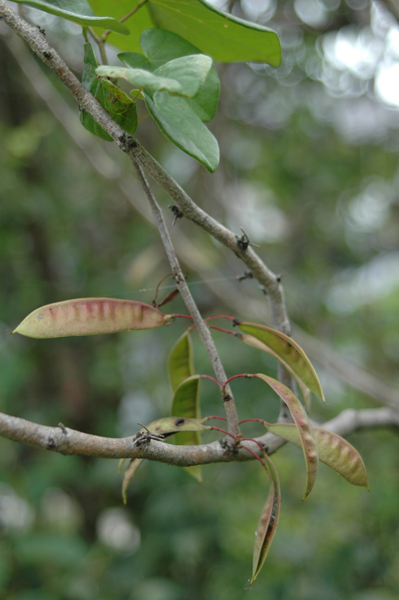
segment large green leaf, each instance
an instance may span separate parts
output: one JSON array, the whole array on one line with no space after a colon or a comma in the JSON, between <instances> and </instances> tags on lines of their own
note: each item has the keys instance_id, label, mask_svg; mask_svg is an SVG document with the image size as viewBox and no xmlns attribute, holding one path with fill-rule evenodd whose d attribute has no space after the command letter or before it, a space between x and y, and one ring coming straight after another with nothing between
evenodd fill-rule
<instances>
[{"instance_id":1,"label":"large green leaf","mask_svg":"<svg viewBox=\"0 0 399 600\"><path fill-rule=\"evenodd\" d=\"M130 134L134 134L137 128L138 119L135 102L116 86L108 80L99 78L96 73L96 69L98 66L91 44L86 43L84 48L85 52L84 57L84 68L82 78L82 83L107 111L114 120ZM84 127L97 136L108 141L112 141L112 138L94 121L92 117L82 110L81 115L81 121Z\"/></svg>"},{"instance_id":2,"label":"large green leaf","mask_svg":"<svg viewBox=\"0 0 399 600\"><path fill-rule=\"evenodd\" d=\"M153 73L144 69L105 66L101 66L96 69L97 75L108 77L117 78L121 77L138 87L143 87L152 92L157 91L166 91L170 94L192 98L196 95L203 84L212 65L212 59L202 54L186 56L177 58L167 63L156 69Z\"/></svg>"},{"instance_id":3,"label":"large green leaf","mask_svg":"<svg viewBox=\"0 0 399 600\"><path fill-rule=\"evenodd\" d=\"M171 415L199 419L200 417L200 406L199 402L200 386L201 377L198 375L193 375L184 381L176 388L172 402ZM175 438L175 443L181 445L197 445L201 443L201 437L199 431L185 431ZM202 483L202 465L197 465L192 467L185 467L189 474Z\"/></svg>"},{"instance_id":4,"label":"large green leaf","mask_svg":"<svg viewBox=\"0 0 399 600\"><path fill-rule=\"evenodd\" d=\"M144 95L147 107L151 115L157 123L159 127L166 137L182 150L191 156L195 158L211 172L215 171L219 163L220 156L218 143L214 137L191 107L187 103L184 98L173 97L165 92L156 92L152 98L146 94Z\"/></svg>"},{"instance_id":5,"label":"large green leaf","mask_svg":"<svg viewBox=\"0 0 399 600\"><path fill-rule=\"evenodd\" d=\"M281 61L281 47L276 33L264 27L237 18L220 11L202 0L149 0L128 22L132 34L126 39L118 35L112 35L110 41L120 49L128 51L140 51L139 41L141 33L146 29L153 27L159 27L178 34L216 61L223 62L238 62L242 61L265 62L277 67ZM132 10L138 2L129 0L120 0L116 3L109 0L90 0L91 5L97 14L108 13L119 19Z\"/></svg>"},{"instance_id":6,"label":"large green leaf","mask_svg":"<svg viewBox=\"0 0 399 600\"><path fill-rule=\"evenodd\" d=\"M111 31L125 35L129 35L130 31L124 24L120 23L112 17L99 17L95 15L89 3L85 0L13 0L16 2L29 5L43 11L79 24L85 27L89 26L93 26L111 30Z\"/></svg>"}]
</instances>

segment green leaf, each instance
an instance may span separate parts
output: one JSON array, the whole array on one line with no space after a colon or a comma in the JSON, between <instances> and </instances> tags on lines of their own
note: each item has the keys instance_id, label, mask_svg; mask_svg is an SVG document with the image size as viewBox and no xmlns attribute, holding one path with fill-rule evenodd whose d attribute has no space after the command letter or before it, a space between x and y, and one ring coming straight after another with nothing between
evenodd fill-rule
<instances>
[{"instance_id":1,"label":"green leaf","mask_svg":"<svg viewBox=\"0 0 399 600\"><path fill-rule=\"evenodd\" d=\"M176 342L172 349L168 359L168 373L172 391L175 392L176 388L185 380L194 374L193 353L191 337L187 330ZM192 417L197 415L188 415ZM173 413L177 415L181 413Z\"/></svg>"},{"instance_id":2,"label":"green leaf","mask_svg":"<svg viewBox=\"0 0 399 600\"><path fill-rule=\"evenodd\" d=\"M173 417L166 417L156 420L140 430L141 433L145 433L147 429L152 433L166 437L177 433L191 431L189 432L212 430L212 426L207 426L203 424L207 419L207 418L200 419L186 418L171 416Z\"/></svg>"},{"instance_id":3,"label":"green leaf","mask_svg":"<svg viewBox=\"0 0 399 600\"><path fill-rule=\"evenodd\" d=\"M144 30L154 27L165 29L178 34L195 46L202 52L212 57L214 61L225 62L266 62L276 67L281 63L281 47L276 33L262 26L245 21L224 13L200 0L149 0L134 16L128 23L132 33L128 38L112 35L110 39L115 46L126 51L139 51L140 47L139 43L140 35ZM120 0L112 7L112 14L119 19L133 9L137 2L129 0ZM91 5L98 14L109 11L109 0L90 0Z\"/></svg>"},{"instance_id":4,"label":"green leaf","mask_svg":"<svg viewBox=\"0 0 399 600\"><path fill-rule=\"evenodd\" d=\"M101 66L96 69L97 75L114 78L122 77L137 87L142 87L152 91L166 91L170 94L192 98L196 95L203 84L212 65L212 59L202 54L186 56L175 59L158 68L152 73L143 69L134 69L121 67Z\"/></svg>"},{"instance_id":5,"label":"green leaf","mask_svg":"<svg viewBox=\"0 0 399 600\"><path fill-rule=\"evenodd\" d=\"M138 121L135 102L130 98L121 90L108 80L98 78L96 74L96 69L98 66L91 44L85 43L84 66L82 83L107 111L114 120L130 134L134 134L137 128ZM108 141L114 141L85 111L81 111L81 121L85 128L99 137Z\"/></svg>"},{"instance_id":6,"label":"green leaf","mask_svg":"<svg viewBox=\"0 0 399 600\"><path fill-rule=\"evenodd\" d=\"M299 434L304 454L307 472L307 481L305 494L303 500L307 497L312 489L317 475L318 459L318 450L312 427L309 421L306 413L303 407L292 391L280 382L263 374L259 373L255 375L248 375L249 378L256 377L262 380L270 386L279 396L288 407Z\"/></svg>"},{"instance_id":7,"label":"green leaf","mask_svg":"<svg viewBox=\"0 0 399 600\"><path fill-rule=\"evenodd\" d=\"M44 306L37 309L28 315L12 333L18 333L25 336L35 338L52 338L70 336L78 336L118 332L128 330L136 330L154 328L164 325L171 319L172 315L166 315L149 305L137 301L106 298L85 298L65 301Z\"/></svg>"},{"instance_id":8,"label":"green leaf","mask_svg":"<svg viewBox=\"0 0 399 600\"><path fill-rule=\"evenodd\" d=\"M129 35L130 31L124 24L120 23L112 17L104 17L96 16L88 2L84 0L13 0L16 2L28 5L43 11L82 25L84 27L93 26L110 30L125 35Z\"/></svg>"},{"instance_id":9,"label":"green leaf","mask_svg":"<svg viewBox=\"0 0 399 600\"><path fill-rule=\"evenodd\" d=\"M175 391L172 403L171 412L172 415L178 415L182 417L186 417L200 419L200 406L199 402L200 384L201 379L199 375L193 375L178 385ZM175 440L175 443L181 445L198 445L202 442L199 431L187 431L178 436ZM185 467L189 474L202 483L202 465L197 465L193 467Z\"/></svg>"},{"instance_id":10,"label":"green leaf","mask_svg":"<svg viewBox=\"0 0 399 600\"><path fill-rule=\"evenodd\" d=\"M304 383L308 388L325 401L320 382L314 369L309 359L303 350L293 339L279 331L266 326L253 323L239 322L238 327L245 333L257 339L272 351L270 353L275 355L290 366L291 368ZM244 337L240 338L247 344L254 345L251 341L252 340Z\"/></svg>"},{"instance_id":11,"label":"green leaf","mask_svg":"<svg viewBox=\"0 0 399 600\"><path fill-rule=\"evenodd\" d=\"M199 161L202 164L211 172L215 171L218 165L220 156L218 143L212 134L202 122L201 120L183 98L173 97L164 92L158 92L154 94L153 99L147 94L145 94L146 105L151 115L157 123L159 127L166 137L182 150Z\"/></svg>"},{"instance_id":12,"label":"green leaf","mask_svg":"<svg viewBox=\"0 0 399 600\"><path fill-rule=\"evenodd\" d=\"M264 344L258 339L248 334L238 334L239 339L240 339L245 343L257 349L259 349L269 354L277 359L287 370L292 375L296 382L301 392L307 412L309 412L310 408L310 397L311 393L309 389L303 382L289 364L290 363L285 362L281 356L280 356L269 347Z\"/></svg>"},{"instance_id":13,"label":"green leaf","mask_svg":"<svg viewBox=\"0 0 399 600\"><path fill-rule=\"evenodd\" d=\"M122 485L122 494L123 502L126 506L127 502L126 492L129 485L133 477L142 463L143 463L144 459L132 459L129 465L124 474Z\"/></svg>"},{"instance_id":14,"label":"green leaf","mask_svg":"<svg viewBox=\"0 0 399 600\"><path fill-rule=\"evenodd\" d=\"M277 528L281 503L281 499L280 484L277 472L270 458L266 456L267 466L265 469L270 479L270 489L264 506L261 513L255 534L255 539L253 553L253 573L250 583L251 587L260 572L265 561Z\"/></svg>"},{"instance_id":15,"label":"green leaf","mask_svg":"<svg viewBox=\"0 0 399 600\"><path fill-rule=\"evenodd\" d=\"M334 470L349 482L354 485L363 486L369 489L366 469L362 458L358 451L348 442L340 436L323 428L312 426L313 431L319 451L319 459ZM301 440L297 429L294 424L277 423L267 425L267 429L273 434L277 435L301 448Z\"/></svg>"}]
</instances>

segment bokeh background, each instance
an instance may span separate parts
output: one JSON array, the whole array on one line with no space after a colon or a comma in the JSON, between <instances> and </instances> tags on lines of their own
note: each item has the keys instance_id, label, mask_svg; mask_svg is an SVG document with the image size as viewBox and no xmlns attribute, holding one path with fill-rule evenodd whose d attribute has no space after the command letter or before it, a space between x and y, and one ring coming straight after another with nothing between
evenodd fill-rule
<instances>
[{"instance_id":1,"label":"bokeh background","mask_svg":"<svg viewBox=\"0 0 399 600\"><path fill-rule=\"evenodd\" d=\"M240 17L268 25L280 33L284 59L279 70L256 64L218 65L223 90L217 116L210 125L221 146L221 165L213 176L166 140L148 118L141 121L137 137L205 209L240 235L243 227L272 271L282 274L295 336L310 354L324 386L328 407L313 398L312 417L322 423L348 408L374 408L397 393L399 352L399 25L385 4L358 0L240 0L227 7ZM370 492L353 487L322 465L313 494L302 504L306 470L299 450L286 446L273 458L281 476L283 500L280 525L265 567L251 591L245 591L251 571L253 535L269 484L257 463L206 466L202 486L181 469L147 462L141 467L128 490L128 506L122 504L117 461L62 456L0 439L0 599L9 600L238 600L250 594L252 600L396 600L399 593L399 444L396 430L372 429L351 434L348 440L362 452L369 474ZM151 303L157 283L169 270L156 230L128 162L112 144L94 138L80 126L78 108L60 85L5 25L0 23L0 307L0 407L4 412L52 426L62 422L69 427L104 436L130 436L139 426L169 413L171 398L165 361L174 342L184 330L184 323L158 330L106 336L37 341L8 334L34 307L73 297L104 296L136 299ZM155 186L195 298L205 316L220 312L268 323L267 298L254 280L236 281L246 270L234 256L185 219L172 226L171 201ZM77 26L25 7L24 14L45 29L47 36L78 75L82 71L83 39ZM274 361L219 334L214 335L228 374L263 371L275 375ZM240 418L276 418L279 404L257 382L239 381L234 386ZM216 388L206 380L202 387L203 414L223 414ZM211 373L205 351L195 338L195 361L198 372ZM186 312L179 298L170 310ZM262 432L247 425L248 435Z\"/></svg>"}]
</instances>

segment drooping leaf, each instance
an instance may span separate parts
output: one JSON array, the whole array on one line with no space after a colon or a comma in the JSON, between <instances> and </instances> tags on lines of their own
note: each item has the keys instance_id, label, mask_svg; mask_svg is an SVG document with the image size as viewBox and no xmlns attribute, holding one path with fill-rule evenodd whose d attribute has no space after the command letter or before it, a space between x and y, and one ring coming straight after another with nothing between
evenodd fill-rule
<instances>
[{"instance_id":1,"label":"drooping leaf","mask_svg":"<svg viewBox=\"0 0 399 600\"><path fill-rule=\"evenodd\" d=\"M126 506L127 500L126 492L129 485L133 477L143 462L145 460L136 458L131 460L129 465L124 474L122 485L122 494L123 502Z\"/></svg>"},{"instance_id":2,"label":"drooping leaf","mask_svg":"<svg viewBox=\"0 0 399 600\"><path fill-rule=\"evenodd\" d=\"M194 374L193 351L191 337L187 330L176 342L172 349L168 359L168 374L173 393L179 385L185 380ZM173 414L181 414L177 412Z\"/></svg>"},{"instance_id":3,"label":"drooping leaf","mask_svg":"<svg viewBox=\"0 0 399 600\"><path fill-rule=\"evenodd\" d=\"M142 87L152 91L166 91L172 95L183 96L189 98L195 97L205 80L212 65L212 59L204 54L195 54L197 55L184 56L170 61L156 69L153 73L143 69L136 69L121 67L115 67L103 65L96 69L96 74L105 77L117 78L121 77L138 87Z\"/></svg>"},{"instance_id":4,"label":"drooping leaf","mask_svg":"<svg viewBox=\"0 0 399 600\"><path fill-rule=\"evenodd\" d=\"M123 35L129 35L130 31L124 24L120 23L112 17L106 17L96 16L88 2L84 0L13 0L16 2L28 5L43 11L79 24L85 27L92 26L110 30Z\"/></svg>"},{"instance_id":5,"label":"drooping leaf","mask_svg":"<svg viewBox=\"0 0 399 600\"><path fill-rule=\"evenodd\" d=\"M70 336L78 336L111 333L122 331L154 328L165 324L171 319L172 315L166 315L151 306L138 301L104 298L82 298L51 304L38 308L27 316L13 332L32 338L52 338Z\"/></svg>"},{"instance_id":6,"label":"drooping leaf","mask_svg":"<svg viewBox=\"0 0 399 600\"><path fill-rule=\"evenodd\" d=\"M175 391L172 403L171 414L196 419L200 419L200 405L199 401L200 389L200 383L201 379L199 375L193 375L179 384ZM199 431L188 431L181 434L174 439L175 443L181 445L197 445L201 443L201 437ZM189 474L202 483L202 465L196 465L192 467L185 467Z\"/></svg>"},{"instance_id":7,"label":"drooping leaf","mask_svg":"<svg viewBox=\"0 0 399 600\"><path fill-rule=\"evenodd\" d=\"M256 377L262 380L266 383L275 391L288 407L299 434L304 454L307 472L307 481L305 494L303 500L307 497L312 489L317 475L318 459L318 449L312 428L307 415L302 405L290 389L277 380L260 373L253 375L248 375L249 378Z\"/></svg>"},{"instance_id":8,"label":"drooping leaf","mask_svg":"<svg viewBox=\"0 0 399 600\"><path fill-rule=\"evenodd\" d=\"M275 357L287 370L292 375L296 382L301 392L304 402L304 404L308 412L310 408L310 397L311 393L309 389L300 378L297 374L287 362L280 356L269 347L264 344L258 339L248 334L239 334L238 337L245 343L257 349L259 349Z\"/></svg>"},{"instance_id":9,"label":"drooping leaf","mask_svg":"<svg viewBox=\"0 0 399 600\"><path fill-rule=\"evenodd\" d=\"M146 426L146 428L140 430L141 433L145 433L146 429L155 434L166 437L181 432L190 432L211 430L212 426L207 426L203 424L208 418L198 419L178 417L173 416L171 417L164 417L153 422Z\"/></svg>"},{"instance_id":10,"label":"drooping leaf","mask_svg":"<svg viewBox=\"0 0 399 600\"><path fill-rule=\"evenodd\" d=\"M144 68L148 70L154 71L166 63L176 58L200 53L200 50L188 42L180 36L174 33L160 29L148 29L141 34L140 43L145 56L138 53L128 52L119 54L118 57L126 66L133 68ZM195 98L185 100L203 122L208 122L214 117L219 99L220 84L216 69L212 66L201 88Z\"/></svg>"},{"instance_id":11,"label":"drooping leaf","mask_svg":"<svg viewBox=\"0 0 399 600\"><path fill-rule=\"evenodd\" d=\"M146 106L149 112L167 138L171 140L175 145L188 154L193 157L206 167L210 172L214 172L219 164L220 153L217 141L198 116L187 103L184 98L172 97L165 92L157 92L151 97L145 93Z\"/></svg>"},{"instance_id":12,"label":"drooping leaf","mask_svg":"<svg viewBox=\"0 0 399 600\"><path fill-rule=\"evenodd\" d=\"M116 86L108 80L99 78L96 74L96 69L98 66L91 44L86 43L84 47L84 67L82 79L82 83L107 111L114 120L130 134L134 134L137 128L138 119L135 102ZM89 114L82 110L81 113L81 122L90 132L107 141L112 141L112 138L96 122Z\"/></svg>"},{"instance_id":13,"label":"drooping leaf","mask_svg":"<svg viewBox=\"0 0 399 600\"><path fill-rule=\"evenodd\" d=\"M287 363L308 388L325 401L320 382L314 369L309 359L301 347L291 338L283 333L266 326L253 323L239 322L238 327L245 333L257 339L271 350L286 363ZM253 345L250 338L243 338L244 342Z\"/></svg>"},{"instance_id":14,"label":"drooping leaf","mask_svg":"<svg viewBox=\"0 0 399 600\"><path fill-rule=\"evenodd\" d=\"M313 426L312 428L317 443L320 461L321 461L333 469L350 483L354 485L363 486L368 489L368 482L366 469L362 458L358 451L348 442L340 436L323 428ZM301 447L301 440L297 429L294 424L279 423L267 425L268 430L299 447Z\"/></svg>"},{"instance_id":15,"label":"drooping leaf","mask_svg":"<svg viewBox=\"0 0 399 600\"><path fill-rule=\"evenodd\" d=\"M201 0L149 0L128 22L132 34L126 39L120 36L112 35L111 40L113 44L122 50L129 51L139 51L139 41L141 33L148 28L158 27L178 34L218 62L265 62L278 67L281 60L281 47L276 33L262 26L248 22L222 12ZM120 18L129 12L137 4L137 0L119 0L113 7L112 13L116 18ZM96 13L107 12L109 5L109 0L89 0Z\"/></svg>"},{"instance_id":16,"label":"drooping leaf","mask_svg":"<svg viewBox=\"0 0 399 600\"><path fill-rule=\"evenodd\" d=\"M253 553L253 571L250 586L253 584L260 572L265 561L278 525L281 500L280 484L277 472L271 460L266 455L267 467L266 471L270 479L270 489L264 506L261 513L255 535L255 539Z\"/></svg>"}]
</instances>

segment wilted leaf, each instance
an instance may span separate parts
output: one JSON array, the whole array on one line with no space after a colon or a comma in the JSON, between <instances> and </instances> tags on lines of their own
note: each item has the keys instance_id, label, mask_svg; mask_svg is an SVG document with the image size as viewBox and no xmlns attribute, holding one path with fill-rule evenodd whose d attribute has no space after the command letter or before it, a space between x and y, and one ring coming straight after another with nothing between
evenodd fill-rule
<instances>
[{"instance_id":1,"label":"wilted leaf","mask_svg":"<svg viewBox=\"0 0 399 600\"><path fill-rule=\"evenodd\" d=\"M129 35L130 31L124 24L120 23L111 17L101 17L95 16L92 9L86 0L13 0L22 4L26 4L40 10L79 24L85 27L91 26L104 28L125 35Z\"/></svg>"},{"instance_id":2,"label":"wilted leaf","mask_svg":"<svg viewBox=\"0 0 399 600\"><path fill-rule=\"evenodd\" d=\"M320 460L333 469L350 483L368 488L368 483L366 469L362 458L358 451L348 442L340 436L323 428L313 426L312 428L317 443ZM301 440L297 429L294 424L277 423L266 426L268 430L299 447L301 447Z\"/></svg>"},{"instance_id":3,"label":"wilted leaf","mask_svg":"<svg viewBox=\"0 0 399 600\"><path fill-rule=\"evenodd\" d=\"M137 128L138 119L135 102L116 86L108 80L99 78L96 74L96 69L98 66L91 44L86 43L84 47L84 66L82 78L82 84L94 96L117 123L130 134L134 134ZM86 129L95 135L107 141L113 141L112 138L86 111L81 110L81 122Z\"/></svg>"},{"instance_id":4,"label":"wilted leaf","mask_svg":"<svg viewBox=\"0 0 399 600\"><path fill-rule=\"evenodd\" d=\"M245 333L257 339L270 349L276 355L289 365L296 374L304 383L313 392L324 400L323 392L317 375L310 361L305 353L299 345L291 338L283 333L266 326L253 323L239 322L238 327ZM242 339L245 343L253 345L250 338Z\"/></svg>"},{"instance_id":5,"label":"wilted leaf","mask_svg":"<svg viewBox=\"0 0 399 600\"><path fill-rule=\"evenodd\" d=\"M245 343L257 349L259 349L275 357L287 370L294 378L301 392L304 402L306 408L308 413L310 408L310 397L311 393L308 387L304 383L298 376L289 364L275 352L270 348L264 344L258 339L248 334L239 334L239 338Z\"/></svg>"},{"instance_id":6,"label":"wilted leaf","mask_svg":"<svg viewBox=\"0 0 399 600\"><path fill-rule=\"evenodd\" d=\"M253 553L253 573L250 583L250 587L254 583L265 561L278 525L280 507L281 503L280 483L277 472L271 460L266 456L267 466L266 471L270 479L270 489L264 506L261 513L255 535L255 539Z\"/></svg>"},{"instance_id":7,"label":"wilted leaf","mask_svg":"<svg viewBox=\"0 0 399 600\"><path fill-rule=\"evenodd\" d=\"M104 298L81 298L47 305L37 309L28 315L13 332L32 338L52 338L70 336L78 336L111 333L128 330L136 330L154 328L164 325L171 319L172 315L166 315L151 306L138 301Z\"/></svg>"},{"instance_id":8,"label":"wilted leaf","mask_svg":"<svg viewBox=\"0 0 399 600\"><path fill-rule=\"evenodd\" d=\"M199 375L193 375L184 381L176 388L172 402L171 415L178 415L184 417L200 419L200 405L199 401L200 387L200 383L201 379ZM175 438L175 443L181 445L197 445L201 443L201 437L199 431L186 431ZM184 467L188 473L202 483L202 465L196 465L192 467Z\"/></svg>"},{"instance_id":9,"label":"wilted leaf","mask_svg":"<svg viewBox=\"0 0 399 600\"><path fill-rule=\"evenodd\" d=\"M259 373L255 375L248 375L248 377L256 377L261 379L267 383L279 396L289 408L291 415L298 430L304 454L307 472L307 484L304 499L308 496L314 484L317 475L318 459L318 451L316 442L311 425L309 421L306 413L302 405L290 389L278 381L263 374Z\"/></svg>"},{"instance_id":10,"label":"wilted leaf","mask_svg":"<svg viewBox=\"0 0 399 600\"><path fill-rule=\"evenodd\" d=\"M124 474L122 485L122 494L123 502L126 506L127 500L126 492L130 482L138 469L141 465L144 459L136 459L131 460L129 465Z\"/></svg>"},{"instance_id":11,"label":"wilted leaf","mask_svg":"<svg viewBox=\"0 0 399 600\"><path fill-rule=\"evenodd\" d=\"M195 431L202 431L211 430L212 426L207 426L203 424L208 418L199 419L176 417L167 417L159 419L151 423L144 428L140 430L141 433L145 433L146 429L155 434L166 437L180 432Z\"/></svg>"}]
</instances>

